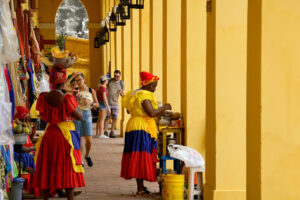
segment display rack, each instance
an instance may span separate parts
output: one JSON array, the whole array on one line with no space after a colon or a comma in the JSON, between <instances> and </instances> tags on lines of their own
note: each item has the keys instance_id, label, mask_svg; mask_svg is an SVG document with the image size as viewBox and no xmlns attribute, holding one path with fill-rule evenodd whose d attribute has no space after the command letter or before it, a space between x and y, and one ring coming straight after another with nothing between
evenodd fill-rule
<instances>
[{"instance_id":1,"label":"display rack","mask_svg":"<svg viewBox=\"0 0 300 200\"><path fill-rule=\"evenodd\" d=\"M161 143L162 143L162 148L160 151L159 156L161 173L164 174L166 174L166 161L168 160L172 160L173 162L173 170L177 173L179 174L181 171L180 164L180 160L177 159L172 157L167 154L167 140L168 134L174 133L173 134L173 138L177 139L176 140L176 144L183 144L184 142L184 128L182 127L163 127L159 126L159 134L162 135L161 140L163 140L158 142Z\"/></svg>"}]
</instances>

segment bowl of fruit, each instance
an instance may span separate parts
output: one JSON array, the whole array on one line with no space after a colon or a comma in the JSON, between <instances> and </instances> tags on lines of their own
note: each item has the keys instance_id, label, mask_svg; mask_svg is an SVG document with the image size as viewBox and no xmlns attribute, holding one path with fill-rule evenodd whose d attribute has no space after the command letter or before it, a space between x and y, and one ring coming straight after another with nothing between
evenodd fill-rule
<instances>
[{"instance_id":1,"label":"bowl of fruit","mask_svg":"<svg viewBox=\"0 0 300 200\"><path fill-rule=\"evenodd\" d=\"M17 119L16 119L14 123L14 134L15 144L24 144L27 140L28 136L31 132L31 130L32 128L30 123L26 122L22 122Z\"/></svg>"}]
</instances>

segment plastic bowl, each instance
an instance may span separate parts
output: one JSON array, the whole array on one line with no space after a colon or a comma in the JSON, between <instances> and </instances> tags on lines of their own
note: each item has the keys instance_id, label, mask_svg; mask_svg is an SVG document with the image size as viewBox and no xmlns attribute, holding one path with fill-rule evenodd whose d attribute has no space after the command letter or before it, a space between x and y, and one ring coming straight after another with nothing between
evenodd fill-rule
<instances>
[{"instance_id":1,"label":"plastic bowl","mask_svg":"<svg viewBox=\"0 0 300 200\"><path fill-rule=\"evenodd\" d=\"M14 134L15 144L26 144L24 143L28 140L27 139L28 134L26 133L20 133L18 134Z\"/></svg>"}]
</instances>

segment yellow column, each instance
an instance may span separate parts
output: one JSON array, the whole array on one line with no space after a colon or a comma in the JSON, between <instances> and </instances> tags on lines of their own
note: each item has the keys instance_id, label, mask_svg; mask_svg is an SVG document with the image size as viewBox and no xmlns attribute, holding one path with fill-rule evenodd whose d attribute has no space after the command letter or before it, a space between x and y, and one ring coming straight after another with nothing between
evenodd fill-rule
<instances>
[{"instance_id":1,"label":"yellow column","mask_svg":"<svg viewBox=\"0 0 300 200\"><path fill-rule=\"evenodd\" d=\"M153 7L152 15L152 19L151 23L153 23L153 39L152 43L153 47L152 50L153 60L152 73L160 77L157 88L156 92L154 93L158 101L163 102L162 96L163 88L163 1L159 0L154 0L150 2L154 3L153 4L152 9Z\"/></svg>"},{"instance_id":2,"label":"yellow column","mask_svg":"<svg viewBox=\"0 0 300 200\"><path fill-rule=\"evenodd\" d=\"M55 20L56 12L60 4L61 3L57 0L54 2L50 2L38 0L39 12L39 23L40 33L43 37L43 39L48 40L54 40L56 39L55 28ZM49 8L52 8L53 6L53 9L49 10ZM21 4L24 5L26 4Z\"/></svg>"},{"instance_id":3,"label":"yellow column","mask_svg":"<svg viewBox=\"0 0 300 200\"><path fill-rule=\"evenodd\" d=\"M107 74L106 73L106 67L108 62L107 55L107 45L105 44L106 45L102 45L103 58L101 73L101 75ZM101 5L102 15L102 19L100 20L105 20L106 14L106 0L104 0L105 1L102 1Z\"/></svg>"},{"instance_id":4,"label":"yellow column","mask_svg":"<svg viewBox=\"0 0 300 200\"><path fill-rule=\"evenodd\" d=\"M235 199L242 200L246 200L246 95L246 77L247 51L247 0L230 0L226 1L213 1L212 12L208 12L207 51L207 112L206 124L207 129L206 154L206 172L205 199L212 200L230 200Z\"/></svg>"},{"instance_id":5,"label":"yellow column","mask_svg":"<svg viewBox=\"0 0 300 200\"><path fill-rule=\"evenodd\" d=\"M181 0L167 0L167 36L166 40L167 44L166 49L167 47L166 57L167 61L166 62L164 78L166 78L166 92L165 90L167 96L166 101L171 104L174 111L180 111L181 92L180 90L181 82L180 78L181 70L181 16L180 12L181 10Z\"/></svg>"},{"instance_id":6,"label":"yellow column","mask_svg":"<svg viewBox=\"0 0 300 200\"><path fill-rule=\"evenodd\" d=\"M98 83L99 76L102 74L102 67L101 65L103 56L102 55L102 48L94 48L94 42L93 40L96 34L96 32L100 29L98 28L95 29L91 28L89 30L89 35L90 41L89 39L90 57L90 79L91 81L89 86L95 88L97 87ZM98 23L100 23L99 21Z\"/></svg>"},{"instance_id":7,"label":"yellow column","mask_svg":"<svg viewBox=\"0 0 300 200\"><path fill-rule=\"evenodd\" d=\"M127 20L126 22L126 26L124 28L123 42L124 44L124 64L122 67L122 78L125 84L125 90L128 91L133 89L132 84L131 70L132 68L132 22L131 20Z\"/></svg>"},{"instance_id":8,"label":"yellow column","mask_svg":"<svg viewBox=\"0 0 300 200\"><path fill-rule=\"evenodd\" d=\"M117 69L121 71L122 73L123 59L123 45L122 41L123 35L123 28L122 26L118 26L118 29L116 33L116 68L114 69ZM124 119L123 118L123 109L118 109L120 110L117 125L117 129L121 129L121 134L122 132L122 128L123 128L122 124L121 124ZM119 105L121 105L122 98L120 96L119 101ZM113 71L111 72L113 73ZM113 78L113 74L112 75Z\"/></svg>"},{"instance_id":9,"label":"yellow column","mask_svg":"<svg viewBox=\"0 0 300 200\"><path fill-rule=\"evenodd\" d=\"M300 2L296 0L289 1L288 3L276 0L275 1L267 0L265 1L259 0L249 2L249 6L248 71L248 101L247 140L247 200L259 200L300 199L300 193L299 189L300 179L299 167L300 143L300 137L299 133L300 129L299 117L300 109L300 79L299 81L300 72L299 43L300 26L299 21L300 15L299 10ZM253 183L260 183L258 186Z\"/></svg>"},{"instance_id":10,"label":"yellow column","mask_svg":"<svg viewBox=\"0 0 300 200\"><path fill-rule=\"evenodd\" d=\"M135 89L139 88L139 79L140 81L139 75L141 63L140 62L140 10L134 9L132 9L132 87Z\"/></svg>"},{"instance_id":11,"label":"yellow column","mask_svg":"<svg viewBox=\"0 0 300 200\"><path fill-rule=\"evenodd\" d=\"M118 26L118 29L116 35L116 69L121 70L122 66L123 55L122 50L123 50L122 41L122 36L123 32L122 28L124 27Z\"/></svg>"},{"instance_id":12,"label":"yellow column","mask_svg":"<svg viewBox=\"0 0 300 200\"><path fill-rule=\"evenodd\" d=\"M116 68L117 54L116 56L117 49L116 51L117 46L116 41L116 32L110 32L111 36L110 44L112 45L110 45L111 49L111 76Z\"/></svg>"},{"instance_id":13,"label":"yellow column","mask_svg":"<svg viewBox=\"0 0 300 200\"><path fill-rule=\"evenodd\" d=\"M261 15L262 5L261 0L254 0L248 3L248 43L247 50L248 54L247 65L247 141L247 200L261 200L261 184L257 184L261 182L261 112Z\"/></svg>"},{"instance_id":14,"label":"yellow column","mask_svg":"<svg viewBox=\"0 0 300 200\"><path fill-rule=\"evenodd\" d=\"M132 90L132 72L131 74L132 66L132 24L131 20L127 20L126 22L126 26L124 28L123 40L124 54L124 58L123 56L124 63L122 66L122 80L124 81L125 87L125 92ZM123 113L122 117L123 121L121 121L121 134L124 136L126 124L130 116L127 113L122 106Z\"/></svg>"},{"instance_id":15,"label":"yellow column","mask_svg":"<svg viewBox=\"0 0 300 200\"><path fill-rule=\"evenodd\" d=\"M206 11L205 13L206 5L206 1L191 0L189 1L182 1L182 42L181 40L182 48L181 77L182 81L181 90L182 94L181 95L182 104L181 105L185 128L185 133L186 145L196 149L205 157L205 130L206 90Z\"/></svg>"},{"instance_id":16,"label":"yellow column","mask_svg":"<svg viewBox=\"0 0 300 200\"><path fill-rule=\"evenodd\" d=\"M141 29L141 66L140 70L143 71L150 71L150 35L152 34L150 31L150 7L151 1L145 1L144 5L144 9L141 10L141 19L140 23Z\"/></svg>"}]
</instances>

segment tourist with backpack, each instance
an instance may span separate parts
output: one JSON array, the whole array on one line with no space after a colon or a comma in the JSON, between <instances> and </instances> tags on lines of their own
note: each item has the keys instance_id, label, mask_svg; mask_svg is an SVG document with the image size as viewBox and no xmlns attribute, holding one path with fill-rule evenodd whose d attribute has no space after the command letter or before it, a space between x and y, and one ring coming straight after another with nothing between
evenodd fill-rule
<instances>
[{"instance_id":1,"label":"tourist with backpack","mask_svg":"<svg viewBox=\"0 0 300 200\"><path fill-rule=\"evenodd\" d=\"M104 128L105 132L104 133L105 135L110 137L111 138L115 138L114 130L116 129L117 122L119 110L119 104L118 99L119 101L119 96L124 96L124 84L122 80L120 79L121 73L121 71L119 70L115 70L114 73L114 77L109 80L107 86L108 97L108 101L111 111L110 115L108 114L106 118ZM109 134L108 134L107 130L110 118L111 118L112 121L111 126L111 130Z\"/></svg>"}]
</instances>

